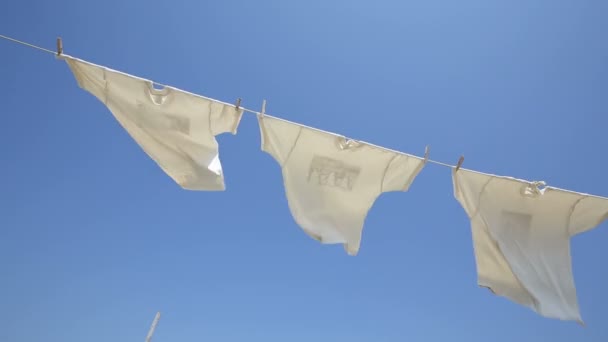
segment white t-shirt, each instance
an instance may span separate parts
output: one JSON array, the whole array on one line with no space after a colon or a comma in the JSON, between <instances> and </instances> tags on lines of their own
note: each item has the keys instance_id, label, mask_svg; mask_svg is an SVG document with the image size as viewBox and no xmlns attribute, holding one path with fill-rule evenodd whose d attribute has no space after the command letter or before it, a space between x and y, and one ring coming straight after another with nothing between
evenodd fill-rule
<instances>
[{"instance_id":1,"label":"white t-shirt","mask_svg":"<svg viewBox=\"0 0 608 342\"><path fill-rule=\"evenodd\" d=\"M161 90L155 89L153 82L68 56L62 55L73 73L80 87L92 94L105 104L121 125L139 145L161 168L169 176L184 189L192 190L221 191L225 189L223 174L219 157L218 144L214 136L228 132L235 134L243 113L242 109L236 110L235 106L209 99L171 87L166 87Z\"/></svg>"},{"instance_id":2,"label":"white t-shirt","mask_svg":"<svg viewBox=\"0 0 608 342\"><path fill-rule=\"evenodd\" d=\"M479 285L488 288L494 293L530 308L544 317L576 321L583 324L578 305L571 264L570 247L570 237L598 226L606 218L608 211L608 199L551 187L542 188L542 184L461 169L453 173L454 194L470 219L471 223Z\"/></svg>"},{"instance_id":3,"label":"white t-shirt","mask_svg":"<svg viewBox=\"0 0 608 342\"><path fill-rule=\"evenodd\" d=\"M363 142L348 140L342 136L318 130L266 115L258 116L262 141L262 150L270 154L281 166L288 204L295 221L308 235L322 243L330 244L343 243L348 255L356 255L359 250L363 226L367 214L377 197L383 192L396 191L406 191L424 165L424 159L379 147Z\"/></svg>"}]
</instances>

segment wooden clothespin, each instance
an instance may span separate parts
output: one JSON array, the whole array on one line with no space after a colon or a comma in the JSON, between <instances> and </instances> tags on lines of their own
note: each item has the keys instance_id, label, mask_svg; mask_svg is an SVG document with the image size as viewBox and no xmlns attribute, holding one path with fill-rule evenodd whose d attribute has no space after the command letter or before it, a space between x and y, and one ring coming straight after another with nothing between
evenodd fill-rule
<instances>
[{"instance_id":1,"label":"wooden clothespin","mask_svg":"<svg viewBox=\"0 0 608 342\"><path fill-rule=\"evenodd\" d=\"M57 49L57 56L58 56L62 55L63 51L62 39L61 37L57 37L56 43Z\"/></svg>"},{"instance_id":2,"label":"wooden clothespin","mask_svg":"<svg viewBox=\"0 0 608 342\"><path fill-rule=\"evenodd\" d=\"M262 105L262 109L260 115L263 116L264 116L266 108L266 101L264 98Z\"/></svg>"},{"instance_id":3,"label":"wooden clothespin","mask_svg":"<svg viewBox=\"0 0 608 342\"><path fill-rule=\"evenodd\" d=\"M429 153L430 147L427 145L425 148L424 160L424 164L426 164L429 158Z\"/></svg>"},{"instance_id":4,"label":"wooden clothespin","mask_svg":"<svg viewBox=\"0 0 608 342\"><path fill-rule=\"evenodd\" d=\"M240 108L241 102L241 98L238 98L236 102L236 105L235 105L237 112Z\"/></svg>"},{"instance_id":5,"label":"wooden clothespin","mask_svg":"<svg viewBox=\"0 0 608 342\"><path fill-rule=\"evenodd\" d=\"M461 156L459 159L454 171L455 172L457 172L460 168L464 160L464 156Z\"/></svg>"}]
</instances>

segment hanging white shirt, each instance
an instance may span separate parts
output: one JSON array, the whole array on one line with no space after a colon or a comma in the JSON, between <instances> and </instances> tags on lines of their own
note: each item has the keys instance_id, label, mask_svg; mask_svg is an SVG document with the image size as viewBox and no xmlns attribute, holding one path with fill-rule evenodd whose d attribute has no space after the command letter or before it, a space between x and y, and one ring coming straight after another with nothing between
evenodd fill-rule
<instances>
[{"instance_id":1,"label":"hanging white shirt","mask_svg":"<svg viewBox=\"0 0 608 342\"><path fill-rule=\"evenodd\" d=\"M453 174L454 194L470 219L471 223L479 285L488 288L497 295L503 296L517 303L528 307L544 317L576 321L583 324L579 310L571 264L570 237L598 226L608 215L608 199L551 187L542 188L543 182L530 182L507 177L502 177L461 169Z\"/></svg>"},{"instance_id":2,"label":"hanging white shirt","mask_svg":"<svg viewBox=\"0 0 608 342\"><path fill-rule=\"evenodd\" d=\"M159 165L162 170L184 189L192 190L221 191L225 189L222 167L219 158L219 150L216 135L228 132L235 134L243 113L243 109L237 110L234 106L193 94L171 87L155 90L153 82L68 56L62 54L81 88L91 93L107 106L111 113L142 149Z\"/></svg>"},{"instance_id":3,"label":"hanging white shirt","mask_svg":"<svg viewBox=\"0 0 608 342\"><path fill-rule=\"evenodd\" d=\"M342 136L308 127L266 115L258 116L262 141L262 150L270 154L281 165L284 184L289 207L296 222L307 234L322 243L330 244L343 243L348 255L356 255L359 250L363 226L367 214L377 197L383 192L396 191L406 191L424 165L424 159L379 147L363 142L348 140Z\"/></svg>"}]
</instances>

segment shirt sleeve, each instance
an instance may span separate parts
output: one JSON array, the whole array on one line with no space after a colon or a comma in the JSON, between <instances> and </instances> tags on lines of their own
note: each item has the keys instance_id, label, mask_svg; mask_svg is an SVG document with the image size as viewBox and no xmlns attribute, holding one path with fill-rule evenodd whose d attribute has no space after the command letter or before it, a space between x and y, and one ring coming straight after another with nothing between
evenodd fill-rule
<instances>
[{"instance_id":1,"label":"shirt sleeve","mask_svg":"<svg viewBox=\"0 0 608 342\"><path fill-rule=\"evenodd\" d=\"M590 230L601 224L608 216L608 198L597 197L588 195L583 196L574 204L570 218L569 225L569 232L570 236L576 235Z\"/></svg>"},{"instance_id":2,"label":"shirt sleeve","mask_svg":"<svg viewBox=\"0 0 608 342\"><path fill-rule=\"evenodd\" d=\"M258 120L260 128L261 140L261 150L268 153L282 166L286 163L301 133L302 127L294 123L268 116L267 114L262 116L258 116Z\"/></svg>"},{"instance_id":3,"label":"shirt sleeve","mask_svg":"<svg viewBox=\"0 0 608 342\"><path fill-rule=\"evenodd\" d=\"M99 99L102 103L106 104L107 100L106 85L106 68L99 66L67 56L63 56L74 76L79 87L87 91Z\"/></svg>"},{"instance_id":4,"label":"shirt sleeve","mask_svg":"<svg viewBox=\"0 0 608 342\"><path fill-rule=\"evenodd\" d=\"M395 155L388 164L382 183L382 192L401 191L407 191L414 180L424 166L424 160L418 157L395 153Z\"/></svg>"},{"instance_id":5,"label":"shirt sleeve","mask_svg":"<svg viewBox=\"0 0 608 342\"><path fill-rule=\"evenodd\" d=\"M480 202L481 195L487 185L493 180L497 180L499 179L491 175L484 174L462 169L455 172L452 170L452 175L454 195L457 200L461 205L467 214L469 218L473 218L477 213Z\"/></svg>"},{"instance_id":6,"label":"shirt sleeve","mask_svg":"<svg viewBox=\"0 0 608 342\"><path fill-rule=\"evenodd\" d=\"M215 101L210 101L210 130L214 136L224 133L236 134L241 119L243 114L243 108L237 110L236 107Z\"/></svg>"}]
</instances>

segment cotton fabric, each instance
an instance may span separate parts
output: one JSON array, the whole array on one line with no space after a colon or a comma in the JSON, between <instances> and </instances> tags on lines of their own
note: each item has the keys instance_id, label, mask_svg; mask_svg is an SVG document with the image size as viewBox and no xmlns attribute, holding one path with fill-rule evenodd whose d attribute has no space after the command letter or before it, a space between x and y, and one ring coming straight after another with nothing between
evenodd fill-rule
<instances>
[{"instance_id":1,"label":"cotton fabric","mask_svg":"<svg viewBox=\"0 0 608 342\"><path fill-rule=\"evenodd\" d=\"M271 155L281 167L285 190L290 210L296 222L309 236L325 244L343 243L348 255L358 255L364 222L368 212L379 195L384 192L395 191L407 191L415 178L424 166L424 159L379 147L360 141L348 140L344 136L322 131L266 115L259 115L258 119L261 132L262 150Z\"/></svg>"},{"instance_id":2,"label":"cotton fabric","mask_svg":"<svg viewBox=\"0 0 608 342\"><path fill-rule=\"evenodd\" d=\"M580 314L572 271L570 249L570 237L597 227L608 215L608 199L600 197L544 186L544 182L532 182L461 169L453 173L454 195L470 218L474 246L479 285L488 288L497 295L506 297L516 303L530 308L544 317L575 321L584 324Z\"/></svg>"},{"instance_id":3,"label":"cotton fabric","mask_svg":"<svg viewBox=\"0 0 608 342\"><path fill-rule=\"evenodd\" d=\"M134 76L65 55L62 55L77 80L79 87L89 92L106 105L116 119L148 156L154 160L162 170L184 189L206 191L220 191L225 190L224 176L219 157L219 148L215 136L227 132L235 134L243 113L243 109L237 110L234 106L183 91L173 87L155 88L152 81Z\"/></svg>"}]
</instances>

